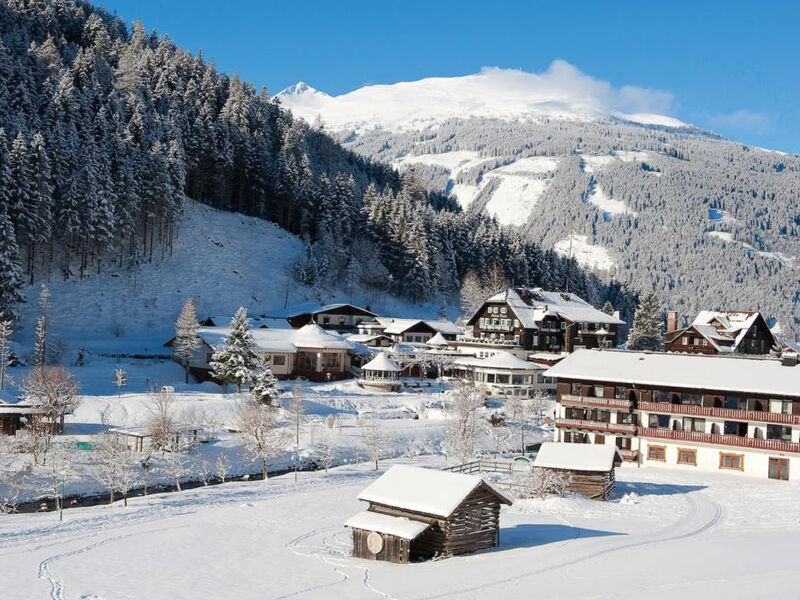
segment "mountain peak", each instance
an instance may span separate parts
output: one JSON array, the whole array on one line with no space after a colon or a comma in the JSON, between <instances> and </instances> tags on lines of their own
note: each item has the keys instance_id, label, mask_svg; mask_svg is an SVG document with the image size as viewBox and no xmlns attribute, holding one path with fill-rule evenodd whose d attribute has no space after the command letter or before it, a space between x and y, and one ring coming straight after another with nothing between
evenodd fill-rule
<instances>
[{"instance_id":1,"label":"mountain peak","mask_svg":"<svg viewBox=\"0 0 800 600\"><path fill-rule=\"evenodd\" d=\"M281 98L290 97L299 97L312 95L329 98L330 96L314 88L302 81L298 81L297 83L284 89L275 96Z\"/></svg>"}]
</instances>

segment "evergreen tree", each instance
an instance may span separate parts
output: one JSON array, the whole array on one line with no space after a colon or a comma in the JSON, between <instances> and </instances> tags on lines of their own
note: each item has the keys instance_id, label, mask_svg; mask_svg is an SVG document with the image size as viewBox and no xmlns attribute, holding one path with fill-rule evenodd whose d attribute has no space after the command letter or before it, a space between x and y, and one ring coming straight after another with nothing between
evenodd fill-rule
<instances>
[{"instance_id":1,"label":"evergreen tree","mask_svg":"<svg viewBox=\"0 0 800 600\"><path fill-rule=\"evenodd\" d=\"M249 383L249 390L254 400L263 404L272 404L279 394L279 390L277 386L277 379L273 374L268 360L261 360L255 370Z\"/></svg>"},{"instance_id":2,"label":"evergreen tree","mask_svg":"<svg viewBox=\"0 0 800 600\"><path fill-rule=\"evenodd\" d=\"M19 262L19 249L16 242L16 238L14 229L5 206L0 206L0 312L15 322L18 317L15 306L22 298L20 291L22 283L22 272Z\"/></svg>"},{"instance_id":3,"label":"evergreen tree","mask_svg":"<svg viewBox=\"0 0 800 600\"><path fill-rule=\"evenodd\" d=\"M255 345L245 307L240 307L235 314L230 324L230 330L228 336L220 347L214 352L210 363L213 377L224 384L235 383L237 387L237 392L241 393L242 386L252 380L253 373L259 362L258 358L255 352Z\"/></svg>"},{"instance_id":4,"label":"evergreen tree","mask_svg":"<svg viewBox=\"0 0 800 600\"><path fill-rule=\"evenodd\" d=\"M173 346L173 351L176 357L182 360L185 368L185 383L189 383L189 360L201 346L202 342L198 334L199 324L197 315L196 302L194 298L188 298L184 304L175 326L175 336Z\"/></svg>"},{"instance_id":5,"label":"evergreen tree","mask_svg":"<svg viewBox=\"0 0 800 600\"><path fill-rule=\"evenodd\" d=\"M603 305L601 309L602 312L608 315L613 315L615 311L613 306L610 301L607 300Z\"/></svg>"},{"instance_id":6,"label":"evergreen tree","mask_svg":"<svg viewBox=\"0 0 800 600\"><path fill-rule=\"evenodd\" d=\"M627 350L658 350L662 348L663 342L662 332L663 328L662 315L662 309L655 293L650 292L642 298L634 316L634 320L628 337Z\"/></svg>"}]
</instances>

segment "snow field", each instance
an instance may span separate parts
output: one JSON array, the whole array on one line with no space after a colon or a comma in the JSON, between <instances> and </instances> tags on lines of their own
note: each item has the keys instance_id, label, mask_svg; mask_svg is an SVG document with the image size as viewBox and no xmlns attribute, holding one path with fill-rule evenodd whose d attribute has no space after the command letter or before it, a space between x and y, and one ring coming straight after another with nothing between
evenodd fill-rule
<instances>
[{"instance_id":1,"label":"snow field","mask_svg":"<svg viewBox=\"0 0 800 600\"><path fill-rule=\"evenodd\" d=\"M567 256L571 255L580 265L598 270L608 270L616 265L607 249L601 246L591 244L588 240L588 236L573 234L571 237L571 246L570 243L570 238L556 242L554 246L555 252L563 256Z\"/></svg>"}]
</instances>

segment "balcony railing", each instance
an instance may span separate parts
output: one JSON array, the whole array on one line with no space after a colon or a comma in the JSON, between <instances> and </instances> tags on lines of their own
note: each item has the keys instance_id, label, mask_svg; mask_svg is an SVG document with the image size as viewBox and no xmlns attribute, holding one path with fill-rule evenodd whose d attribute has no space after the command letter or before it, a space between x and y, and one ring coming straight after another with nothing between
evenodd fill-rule
<instances>
[{"instance_id":1,"label":"balcony railing","mask_svg":"<svg viewBox=\"0 0 800 600\"><path fill-rule=\"evenodd\" d=\"M638 427L637 436L643 437L692 442L703 444L708 444L768 450L780 452L800 453L800 443L777 440L743 437L732 435L679 431L657 428Z\"/></svg>"},{"instance_id":2,"label":"balcony railing","mask_svg":"<svg viewBox=\"0 0 800 600\"><path fill-rule=\"evenodd\" d=\"M741 421L752 421L796 425L800 425L800 415L795 415L762 411L754 411L692 405L672 404L661 402L642 401L638 405L639 410L643 411L660 413L694 415Z\"/></svg>"},{"instance_id":3,"label":"balcony railing","mask_svg":"<svg viewBox=\"0 0 800 600\"><path fill-rule=\"evenodd\" d=\"M634 461L638 460L639 452L638 450L633 450L619 449L618 447L618 451L623 459L623 460L628 461Z\"/></svg>"},{"instance_id":4,"label":"balcony railing","mask_svg":"<svg viewBox=\"0 0 800 600\"><path fill-rule=\"evenodd\" d=\"M556 418L556 427L582 429L615 434L627 434L631 435L635 434L638 426L631 424L612 423L597 421L563 418Z\"/></svg>"},{"instance_id":5,"label":"balcony railing","mask_svg":"<svg viewBox=\"0 0 800 600\"><path fill-rule=\"evenodd\" d=\"M575 405L592 406L608 408L613 408L631 410L631 401L623 399L596 397L568 394L562 394L560 398L561 403L565 405Z\"/></svg>"}]
</instances>

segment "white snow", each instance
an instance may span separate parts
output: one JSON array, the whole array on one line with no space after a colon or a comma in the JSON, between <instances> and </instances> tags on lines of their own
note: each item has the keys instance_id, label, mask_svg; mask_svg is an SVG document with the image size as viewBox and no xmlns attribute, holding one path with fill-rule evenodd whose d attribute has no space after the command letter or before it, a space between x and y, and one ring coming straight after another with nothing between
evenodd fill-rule
<instances>
[{"instance_id":1,"label":"white snow","mask_svg":"<svg viewBox=\"0 0 800 600\"><path fill-rule=\"evenodd\" d=\"M399 517L366 511L362 511L347 520L344 524L347 527L355 528L383 533L410 540L415 538L431 526L429 524L413 520L403 517Z\"/></svg>"},{"instance_id":2,"label":"white snow","mask_svg":"<svg viewBox=\"0 0 800 600\"><path fill-rule=\"evenodd\" d=\"M621 118L640 123L682 127L683 123L671 117L653 114L670 108L673 99L669 93L626 86L616 90L607 82L595 80L563 60L555 60L544 73L529 73L514 69L485 68L479 73L458 77L435 77L386 85L370 85L336 97L319 97L316 89L305 93L283 93L279 95L283 105L310 122L319 114L330 129L337 130L358 130L377 127L390 130L416 130L440 123L452 118L487 117L507 119L534 119L547 118L581 120Z\"/></svg>"},{"instance_id":3,"label":"white snow","mask_svg":"<svg viewBox=\"0 0 800 600\"><path fill-rule=\"evenodd\" d=\"M362 366L362 371L373 371L396 372L400 372L404 369L396 363L392 359L384 350L375 356L372 360Z\"/></svg>"},{"instance_id":4,"label":"white snow","mask_svg":"<svg viewBox=\"0 0 800 600\"><path fill-rule=\"evenodd\" d=\"M607 249L601 246L589 243L588 236L575 234L568 238L557 242L554 246L555 252L563 256L572 256L580 265L600 271L606 271L616 265Z\"/></svg>"},{"instance_id":5,"label":"white snow","mask_svg":"<svg viewBox=\"0 0 800 600\"><path fill-rule=\"evenodd\" d=\"M520 158L509 164L495 169L492 173L506 173L510 174L531 173L541 174L553 172L557 169L559 162L559 158L555 157L541 156L534 157Z\"/></svg>"},{"instance_id":6,"label":"white snow","mask_svg":"<svg viewBox=\"0 0 800 600\"><path fill-rule=\"evenodd\" d=\"M615 460L622 461L615 446L611 445L561 443L550 442L542 444L534 462L534 467L577 470L582 471L607 471L614 467Z\"/></svg>"},{"instance_id":7,"label":"white snow","mask_svg":"<svg viewBox=\"0 0 800 600\"><path fill-rule=\"evenodd\" d=\"M616 161L625 162L643 162L649 159L649 153L635 150L618 150L606 155L600 155L592 154L582 156L584 172L591 174L612 164Z\"/></svg>"},{"instance_id":8,"label":"white snow","mask_svg":"<svg viewBox=\"0 0 800 600\"><path fill-rule=\"evenodd\" d=\"M379 478L371 484L358 495L358 499L367 502L390 506L410 511L446 518L450 516L467 496L483 482L482 477L405 465L394 465Z\"/></svg>"},{"instance_id":9,"label":"white snow","mask_svg":"<svg viewBox=\"0 0 800 600\"><path fill-rule=\"evenodd\" d=\"M711 231L707 233L709 236L717 238L726 242L730 242L733 241L733 234L728 232L716 231Z\"/></svg>"},{"instance_id":10,"label":"white snow","mask_svg":"<svg viewBox=\"0 0 800 600\"><path fill-rule=\"evenodd\" d=\"M525 224L540 197L547 187L547 182L522 176L507 175L502 177L499 186L495 189L485 207L486 213L495 218L500 224L521 226Z\"/></svg>"},{"instance_id":11,"label":"white snow","mask_svg":"<svg viewBox=\"0 0 800 600\"><path fill-rule=\"evenodd\" d=\"M595 183L589 193L587 197L588 202L603 211L604 215L610 215L614 216L624 214L630 214L637 217L637 212L632 210L622 201L611 198L602 188L598 183Z\"/></svg>"},{"instance_id":12,"label":"white snow","mask_svg":"<svg viewBox=\"0 0 800 600\"><path fill-rule=\"evenodd\" d=\"M800 391L800 367L784 366L776 359L750 358L710 355L691 355L679 353L652 353L609 350L599 351L583 349L575 351L545 373L548 377L610 382L618 381L635 383L639 385L655 385L664 387L779 395L793 397Z\"/></svg>"}]
</instances>

